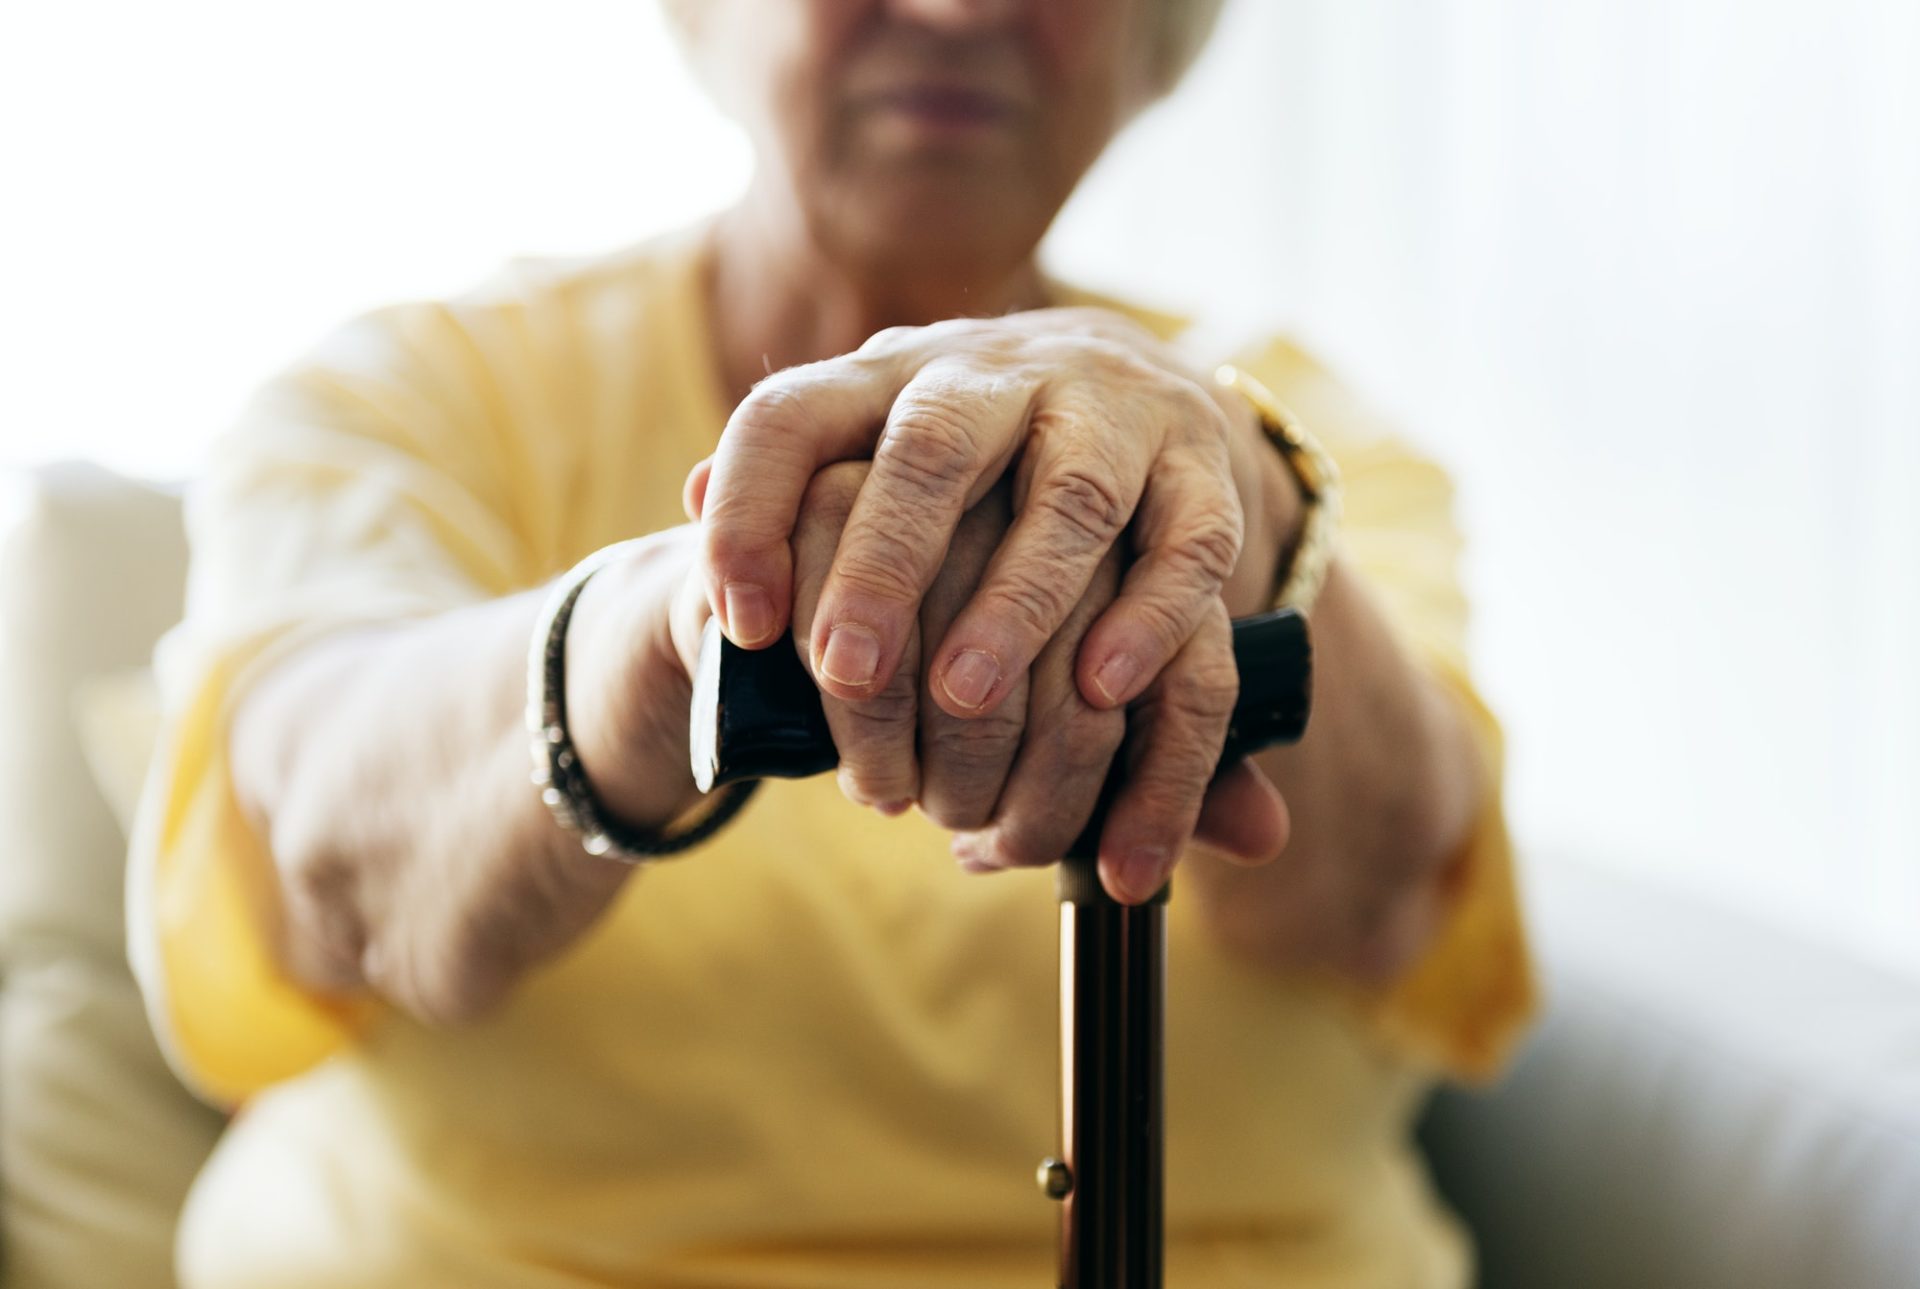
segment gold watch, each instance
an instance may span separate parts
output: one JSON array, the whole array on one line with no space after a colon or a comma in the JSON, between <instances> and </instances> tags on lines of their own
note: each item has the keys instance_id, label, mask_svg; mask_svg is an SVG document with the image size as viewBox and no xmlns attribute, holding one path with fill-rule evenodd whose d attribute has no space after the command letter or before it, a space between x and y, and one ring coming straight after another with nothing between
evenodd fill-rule
<instances>
[{"instance_id":1,"label":"gold watch","mask_svg":"<svg viewBox=\"0 0 1920 1289\"><path fill-rule=\"evenodd\" d=\"M1308 613L1325 580L1333 555L1341 503L1341 487L1338 466L1324 448L1305 430L1295 415L1263 384L1241 369L1229 364L1218 367L1214 377L1219 386L1236 391L1254 407L1269 441L1276 447L1300 488L1304 508L1292 554L1277 576L1273 605Z\"/></svg>"}]
</instances>

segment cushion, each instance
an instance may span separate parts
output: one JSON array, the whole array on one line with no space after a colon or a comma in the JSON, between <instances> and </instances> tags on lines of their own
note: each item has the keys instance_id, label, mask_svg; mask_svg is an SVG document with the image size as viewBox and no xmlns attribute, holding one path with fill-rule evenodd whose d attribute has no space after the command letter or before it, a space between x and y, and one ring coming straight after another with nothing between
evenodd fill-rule
<instances>
[{"instance_id":1,"label":"cushion","mask_svg":"<svg viewBox=\"0 0 1920 1289\"><path fill-rule=\"evenodd\" d=\"M127 801L137 789L151 735L137 674L158 636L181 612L186 550L177 496L126 480L96 467L74 464L41 468L0 478L0 709L8 712L10 738L0 742L0 1136L0 1238L9 1289L111 1284L136 1289L172 1285L171 1232L182 1198L221 1127L221 1116L192 1100L166 1070L125 960L123 913L124 836L84 754L75 718L83 705L97 734L94 761Z\"/></svg>"}]
</instances>

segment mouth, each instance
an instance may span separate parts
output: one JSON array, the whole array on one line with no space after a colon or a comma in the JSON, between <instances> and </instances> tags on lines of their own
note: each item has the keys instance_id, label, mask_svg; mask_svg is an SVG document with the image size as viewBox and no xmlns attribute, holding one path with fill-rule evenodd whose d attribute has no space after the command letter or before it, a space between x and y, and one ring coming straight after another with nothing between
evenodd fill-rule
<instances>
[{"instance_id":1,"label":"mouth","mask_svg":"<svg viewBox=\"0 0 1920 1289\"><path fill-rule=\"evenodd\" d=\"M961 138L992 133L1008 128L1021 116L1019 105L1005 96L969 87L950 85L916 85L873 94L860 105L868 114L917 134L935 138Z\"/></svg>"}]
</instances>

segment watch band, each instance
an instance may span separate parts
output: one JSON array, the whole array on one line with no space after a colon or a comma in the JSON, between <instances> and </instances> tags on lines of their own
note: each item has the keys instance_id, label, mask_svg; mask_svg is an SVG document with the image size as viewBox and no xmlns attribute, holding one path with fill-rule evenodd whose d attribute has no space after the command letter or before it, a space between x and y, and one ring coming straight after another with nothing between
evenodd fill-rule
<instances>
[{"instance_id":1,"label":"watch band","mask_svg":"<svg viewBox=\"0 0 1920 1289\"><path fill-rule=\"evenodd\" d=\"M1325 581L1334 554L1342 496L1339 468L1333 459L1292 413L1265 385L1235 365L1225 364L1216 369L1215 382L1243 396L1254 408L1271 443L1275 446L1300 488L1303 501L1302 518L1292 554L1277 577L1272 607L1291 607L1308 614Z\"/></svg>"}]
</instances>

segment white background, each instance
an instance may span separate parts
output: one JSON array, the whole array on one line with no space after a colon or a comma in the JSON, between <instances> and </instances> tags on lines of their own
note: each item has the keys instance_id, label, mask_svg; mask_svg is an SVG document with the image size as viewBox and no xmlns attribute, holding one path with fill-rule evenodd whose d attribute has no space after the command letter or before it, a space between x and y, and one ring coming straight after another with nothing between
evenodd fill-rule
<instances>
[{"instance_id":1,"label":"white background","mask_svg":"<svg viewBox=\"0 0 1920 1289\"><path fill-rule=\"evenodd\" d=\"M1222 317L1291 327L1461 475L1473 548L1478 666L1511 731L1514 819L1535 857L1577 854L1627 867L1920 975L1920 31L1920 4L1902 0L1239 0L1188 87L1122 141L1062 220L1049 254L1067 275ZM383 300L458 290L513 253L592 253L689 218L737 192L750 162L742 142L693 89L647 0L67 1L0 6L0 463L84 455L136 472L178 477L250 387L340 318Z\"/></svg>"}]
</instances>

